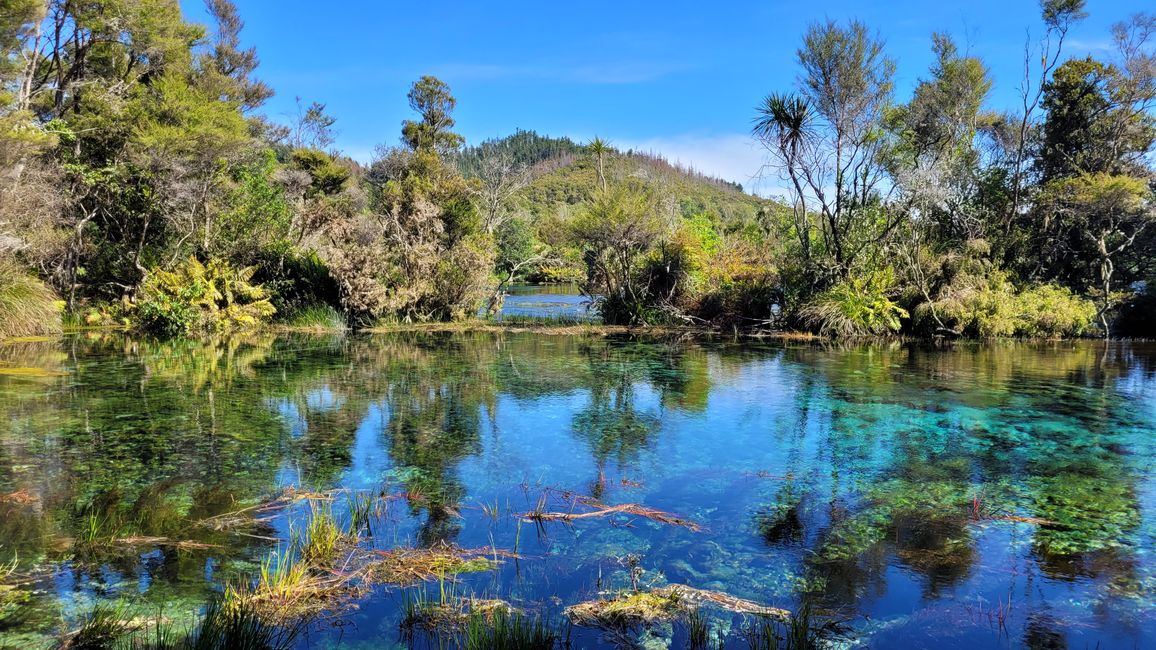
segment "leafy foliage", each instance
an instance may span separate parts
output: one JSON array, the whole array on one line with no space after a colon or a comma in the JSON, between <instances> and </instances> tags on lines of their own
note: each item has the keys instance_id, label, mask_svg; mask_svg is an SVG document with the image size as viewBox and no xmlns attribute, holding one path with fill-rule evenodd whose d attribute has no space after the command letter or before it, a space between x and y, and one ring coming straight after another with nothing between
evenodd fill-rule
<instances>
[{"instance_id":1,"label":"leafy foliage","mask_svg":"<svg viewBox=\"0 0 1156 650\"><path fill-rule=\"evenodd\" d=\"M150 275L143 286L141 298L138 306L140 327L147 331L165 335L193 334L207 332L226 332L254 328L269 319L276 312L264 287L250 283L256 268L237 269L220 260L210 260L206 265L191 257L173 271L156 270Z\"/></svg>"},{"instance_id":2,"label":"leafy foliage","mask_svg":"<svg viewBox=\"0 0 1156 650\"><path fill-rule=\"evenodd\" d=\"M864 277L851 277L819 295L799 311L802 321L822 334L849 337L894 334L900 330L902 322L910 314L888 297L894 289L894 275L890 268Z\"/></svg>"}]
</instances>

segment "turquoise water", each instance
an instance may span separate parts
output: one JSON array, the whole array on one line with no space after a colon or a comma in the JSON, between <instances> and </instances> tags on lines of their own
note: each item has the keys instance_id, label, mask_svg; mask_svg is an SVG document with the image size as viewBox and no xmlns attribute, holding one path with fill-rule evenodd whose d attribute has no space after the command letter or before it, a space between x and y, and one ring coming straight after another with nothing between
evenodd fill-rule
<instances>
[{"instance_id":1,"label":"turquoise water","mask_svg":"<svg viewBox=\"0 0 1156 650\"><path fill-rule=\"evenodd\" d=\"M718 341L640 340L568 336L412 333L368 336L263 336L225 341L156 343L105 333L0 345L0 562L16 565L0 589L0 645L46 646L99 602L121 602L143 616L160 610L178 620L230 585L249 580L310 513L302 501L243 529L213 529L200 522L261 503L284 490L362 490L391 497L365 544L377 550L451 544L518 552L495 568L451 578L452 595L500 598L561 623L563 608L604 594L678 583L796 611L809 604L825 647L1099 648L1156 647L1156 346L1094 342L974 345L942 349L900 344L849 346ZM399 626L407 593L444 594L445 580L411 588L381 584L307 627L302 647L405 647ZM701 531L626 514L536 525L518 514L535 510L544 494L548 510L581 512L575 494L608 504L639 503L697 523ZM654 647L686 648L687 628L677 621L632 629L633 640ZM729 647L746 648L743 615L710 611L711 634ZM611 647L604 630L576 627L568 632L572 647Z\"/></svg>"}]
</instances>

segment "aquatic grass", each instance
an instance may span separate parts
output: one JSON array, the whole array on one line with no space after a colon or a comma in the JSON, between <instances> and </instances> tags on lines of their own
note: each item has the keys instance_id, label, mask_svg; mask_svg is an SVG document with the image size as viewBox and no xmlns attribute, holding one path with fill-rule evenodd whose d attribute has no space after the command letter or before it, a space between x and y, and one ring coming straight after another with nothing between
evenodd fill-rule
<instances>
[{"instance_id":1,"label":"aquatic grass","mask_svg":"<svg viewBox=\"0 0 1156 650\"><path fill-rule=\"evenodd\" d=\"M114 604L98 604L84 616L78 628L64 636L54 647L60 650L106 650L114 647L118 640L135 630L132 613L124 602L118 602Z\"/></svg>"},{"instance_id":2,"label":"aquatic grass","mask_svg":"<svg viewBox=\"0 0 1156 650\"><path fill-rule=\"evenodd\" d=\"M151 627L131 632L129 636L119 638L111 647L122 650L286 650L292 647L303 625L301 621L292 621L284 625L268 624L255 609L244 604L227 604L217 597L207 602L203 613L195 624L182 631L158 617Z\"/></svg>"},{"instance_id":3,"label":"aquatic grass","mask_svg":"<svg viewBox=\"0 0 1156 650\"><path fill-rule=\"evenodd\" d=\"M684 616L684 622L687 629L689 650L706 650L709 643L709 626L707 617L698 609L692 609Z\"/></svg>"},{"instance_id":4,"label":"aquatic grass","mask_svg":"<svg viewBox=\"0 0 1156 650\"><path fill-rule=\"evenodd\" d=\"M119 513L114 510L101 512L91 509L86 512L81 521L76 543L77 549L85 553L98 553L110 550L119 538L125 537L131 534Z\"/></svg>"},{"instance_id":5,"label":"aquatic grass","mask_svg":"<svg viewBox=\"0 0 1156 650\"><path fill-rule=\"evenodd\" d=\"M543 617L518 611L506 601L496 599L458 598L450 594L442 594L438 600L431 599L424 588L407 592L402 604L402 617L399 625L402 636L412 646L418 632L426 634L440 647L450 646L464 650L536 650L554 648L560 637L558 629Z\"/></svg>"},{"instance_id":6,"label":"aquatic grass","mask_svg":"<svg viewBox=\"0 0 1156 650\"><path fill-rule=\"evenodd\" d=\"M742 628L742 634L746 639L751 650L814 650L822 646L822 640L826 634L839 628L835 621L818 621L810 598L804 598L792 616L787 618L763 615L756 615L751 622Z\"/></svg>"},{"instance_id":7,"label":"aquatic grass","mask_svg":"<svg viewBox=\"0 0 1156 650\"><path fill-rule=\"evenodd\" d=\"M501 314L490 320L494 323L511 326L573 327L588 325L599 325L600 319L594 314L588 317L571 314L530 315L526 314Z\"/></svg>"},{"instance_id":8,"label":"aquatic grass","mask_svg":"<svg viewBox=\"0 0 1156 650\"><path fill-rule=\"evenodd\" d=\"M228 649L245 650L286 650L292 647L302 627L302 621L296 620L284 625L270 625L263 620L255 609L244 606L226 607L220 600L212 600L198 626L176 648L192 650Z\"/></svg>"},{"instance_id":9,"label":"aquatic grass","mask_svg":"<svg viewBox=\"0 0 1156 650\"><path fill-rule=\"evenodd\" d=\"M472 611L460 637L460 647L464 650L549 650L554 647L559 637L558 632L549 622L539 616L529 615L503 608L496 608L491 611Z\"/></svg>"},{"instance_id":10,"label":"aquatic grass","mask_svg":"<svg viewBox=\"0 0 1156 650\"><path fill-rule=\"evenodd\" d=\"M289 549L283 552L273 552L262 561L257 586L257 592L267 594L274 599L285 600L291 598L306 581L308 574L308 567L306 563L298 559Z\"/></svg>"},{"instance_id":11,"label":"aquatic grass","mask_svg":"<svg viewBox=\"0 0 1156 650\"><path fill-rule=\"evenodd\" d=\"M332 599L343 592L344 580L317 575L308 562L302 560L292 546L272 552L262 560L258 576L253 584L231 583L225 586L222 601L227 608L244 609L255 612L267 621L278 623L311 617L336 604Z\"/></svg>"},{"instance_id":12,"label":"aquatic grass","mask_svg":"<svg viewBox=\"0 0 1156 650\"><path fill-rule=\"evenodd\" d=\"M16 571L19 565L19 551L14 551L11 561L4 563L0 563L0 580L4 580L12 576Z\"/></svg>"},{"instance_id":13,"label":"aquatic grass","mask_svg":"<svg viewBox=\"0 0 1156 650\"><path fill-rule=\"evenodd\" d=\"M496 498L492 506L484 501L480 506L483 513L492 523L496 523L500 516L500 503Z\"/></svg>"},{"instance_id":14,"label":"aquatic grass","mask_svg":"<svg viewBox=\"0 0 1156 650\"><path fill-rule=\"evenodd\" d=\"M349 524L345 532L346 536L356 539L363 535L371 537L374 535L374 524L381 517L381 502L373 492L363 492L353 491L346 502L349 515Z\"/></svg>"},{"instance_id":15,"label":"aquatic grass","mask_svg":"<svg viewBox=\"0 0 1156 650\"><path fill-rule=\"evenodd\" d=\"M303 532L298 538L297 547L301 562L316 565L325 565L334 559L345 536L333 515L331 507L327 504L320 504L310 501L310 513Z\"/></svg>"}]
</instances>

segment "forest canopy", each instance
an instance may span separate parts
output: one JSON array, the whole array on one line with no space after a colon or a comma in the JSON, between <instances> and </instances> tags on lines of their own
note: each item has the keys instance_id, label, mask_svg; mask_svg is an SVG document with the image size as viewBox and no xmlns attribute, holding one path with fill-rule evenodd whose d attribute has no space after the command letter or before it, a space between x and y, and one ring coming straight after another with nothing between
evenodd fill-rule
<instances>
[{"instance_id":1,"label":"forest canopy","mask_svg":"<svg viewBox=\"0 0 1156 650\"><path fill-rule=\"evenodd\" d=\"M906 97L896 93L897 63L873 28L859 21L813 23L799 39L796 83L752 99L753 137L764 149L775 200L747 194L740 186L598 138L586 143L524 131L469 146L455 128L456 97L445 81L429 75L414 81L406 97L413 114L365 165L334 149L335 120L315 97L284 124L261 113L275 89L260 80L258 52L244 44L242 17L230 0L208 0L212 26L189 23L176 0L1 0L0 24L0 338L58 331L64 326L123 326L163 335L191 335L248 329L268 323L333 326L471 319L499 312L507 287L516 281L576 282L609 324L808 330L836 336L1156 336L1156 114L1156 15L1126 16L1111 29L1112 48L1100 58L1068 56L1066 34L1087 15L1081 0L1044 0L1040 6L1041 39L1029 42L1016 110L991 109L992 80L987 64L943 32L928 35L935 62Z\"/></svg>"}]
</instances>

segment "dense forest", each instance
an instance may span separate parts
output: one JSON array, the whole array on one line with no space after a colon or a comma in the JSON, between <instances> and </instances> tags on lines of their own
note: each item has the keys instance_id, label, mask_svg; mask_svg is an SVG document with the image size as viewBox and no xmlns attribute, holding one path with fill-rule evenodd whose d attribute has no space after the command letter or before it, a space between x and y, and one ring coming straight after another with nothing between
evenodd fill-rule
<instances>
[{"instance_id":1,"label":"dense forest","mask_svg":"<svg viewBox=\"0 0 1156 650\"><path fill-rule=\"evenodd\" d=\"M993 81L983 60L961 50L948 34L929 35L936 61L906 98L895 96L896 63L871 28L858 22L815 22L800 39L796 87L775 89L752 109L753 135L766 149L765 173L782 192L775 201L745 194L742 187L597 138L585 144L524 131L469 147L454 129L455 98L447 84L429 75L414 82L407 96L414 117L400 125L400 141L382 146L366 166L333 148L335 123L321 99L302 105L291 123L277 123L260 112L274 90L258 79L258 54L243 44L241 18L231 0L207 0L214 26L186 22L176 0L0 0L0 338L50 333L66 326L123 326L162 335L221 332L269 323L332 326L467 319L499 310L507 284L520 280L577 282L609 324L808 330L833 336L908 335L958 337L1156 336L1156 115L1156 15L1136 14L1112 28L1113 50L1101 58L1070 58L1063 47L1070 28L1086 16L1082 0L1043 0L1041 39L1027 42L1017 111L999 113L988 108Z\"/></svg>"}]
</instances>

